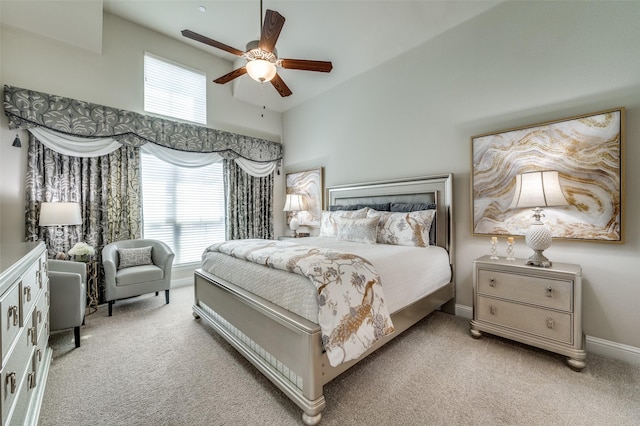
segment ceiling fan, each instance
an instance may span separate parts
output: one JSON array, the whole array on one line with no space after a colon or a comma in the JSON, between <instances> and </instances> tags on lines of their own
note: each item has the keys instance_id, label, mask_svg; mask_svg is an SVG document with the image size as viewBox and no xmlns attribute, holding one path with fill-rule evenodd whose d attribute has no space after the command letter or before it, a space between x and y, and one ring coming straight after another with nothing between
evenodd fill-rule
<instances>
[{"instance_id":1,"label":"ceiling fan","mask_svg":"<svg viewBox=\"0 0 640 426\"><path fill-rule=\"evenodd\" d=\"M270 82L283 98L293 93L277 73L277 68L291 69L322 72L331 72L333 63L326 61L278 58L275 45L286 19L276 11L267 9L263 24L261 18L261 31L260 40L255 40L248 43L245 52L189 30L182 30L182 35L186 37L220 49L240 57L246 58L248 64L234 70L229 73L214 80L215 83L224 84L247 73L255 80L262 83ZM260 5L262 16L262 1Z\"/></svg>"}]
</instances>

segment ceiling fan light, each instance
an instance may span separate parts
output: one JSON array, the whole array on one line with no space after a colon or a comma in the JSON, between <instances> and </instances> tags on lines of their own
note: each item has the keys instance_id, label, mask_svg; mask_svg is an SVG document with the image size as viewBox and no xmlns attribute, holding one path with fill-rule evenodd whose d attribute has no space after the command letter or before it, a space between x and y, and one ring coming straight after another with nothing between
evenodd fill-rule
<instances>
[{"instance_id":1,"label":"ceiling fan light","mask_svg":"<svg viewBox=\"0 0 640 426\"><path fill-rule=\"evenodd\" d=\"M257 81L262 83L271 81L275 77L276 73L276 66L274 63L261 59L255 59L249 61L246 66L247 72L251 78Z\"/></svg>"}]
</instances>

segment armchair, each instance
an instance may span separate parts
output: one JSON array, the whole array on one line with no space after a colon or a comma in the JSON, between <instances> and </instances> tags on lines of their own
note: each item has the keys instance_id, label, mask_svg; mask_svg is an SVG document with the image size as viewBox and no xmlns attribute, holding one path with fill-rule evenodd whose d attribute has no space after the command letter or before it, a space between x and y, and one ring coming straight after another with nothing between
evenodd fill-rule
<instances>
[{"instance_id":1,"label":"armchair","mask_svg":"<svg viewBox=\"0 0 640 426\"><path fill-rule=\"evenodd\" d=\"M102 251L102 260L105 273L105 297L108 303L108 315L112 317L113 304L115 300L144 294L164 290L166 302L168 305L173 260L175 255L166 243L156 240L140 239L118 241L106 245Z\"/></svg>"},{"instance_id":2,"label":"armchair","mask_svg":"<svg viewBox=\"0 0 640 426\"><path fill-rule=\"evenodd\" d=\"M80 327L84 322L86 303L86 264L81 262L66 261L60 260L48 260L48 275L50 283L50 331L74 328L75 346L76 348L80 347Z\"/></svg>"}]
</instances>

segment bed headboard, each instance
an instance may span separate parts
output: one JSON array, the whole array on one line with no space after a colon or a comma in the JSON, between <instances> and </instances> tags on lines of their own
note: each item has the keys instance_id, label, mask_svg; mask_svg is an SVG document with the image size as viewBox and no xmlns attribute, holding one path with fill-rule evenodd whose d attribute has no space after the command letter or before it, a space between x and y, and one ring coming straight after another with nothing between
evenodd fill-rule
<instances>
[{"instance_id":1,"label":"bed headboard","mask_svg":"<svg viewBox=\"0 0 640 426\"><path fill-rule=\"evenodd\" d=\"M451 264L453 265L453 180L453 174L384 181L326 187L325 207L327 211L331 205L343 205L364 204L368 205L390 203L436 203L435 236L435 244L448 250Z\"/></svg>"}]
</instances>

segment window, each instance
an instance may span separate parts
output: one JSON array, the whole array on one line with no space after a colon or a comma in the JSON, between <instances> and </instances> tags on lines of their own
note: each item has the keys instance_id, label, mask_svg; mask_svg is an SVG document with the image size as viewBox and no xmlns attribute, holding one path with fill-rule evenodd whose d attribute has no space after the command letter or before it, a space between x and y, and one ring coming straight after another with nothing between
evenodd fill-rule
<instances>
[{"instance_id":1,"label":"window","mask_svg":"<svg viewBox=\"0 0 640 426\"><path fill-rule=\"evenodd\" d=\"M225 207L222 162L199 168L189 168L176 166L163 161L148 153L141 152L141 173L143 201L143 237L160 240L170 245L176 256L173 264L200 262L203 251L210 245L225 240Z\"/></svg>"},{"instance_id":2,"label":"window","mask_svg":"<svg viewBox=\"0 0 640 426\"><path fill-rule=\"evenodd\" d=\"M202 124L206 124L206 74L200 71L188 68L145 52L144 59L144 111Z\"/></svg>"}]
</instances>

